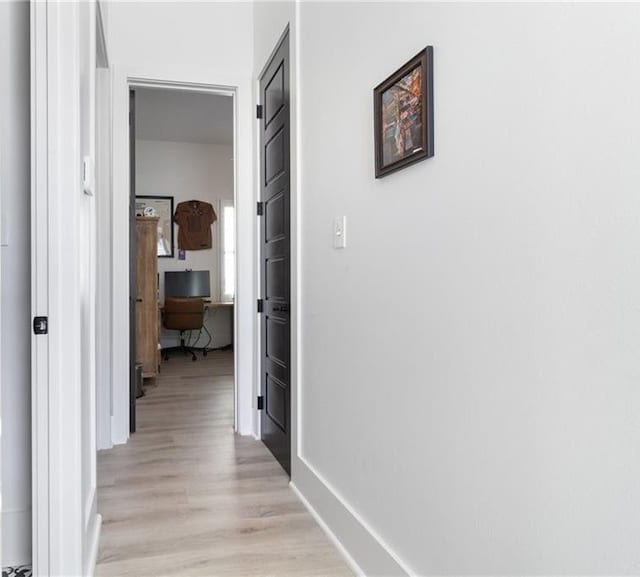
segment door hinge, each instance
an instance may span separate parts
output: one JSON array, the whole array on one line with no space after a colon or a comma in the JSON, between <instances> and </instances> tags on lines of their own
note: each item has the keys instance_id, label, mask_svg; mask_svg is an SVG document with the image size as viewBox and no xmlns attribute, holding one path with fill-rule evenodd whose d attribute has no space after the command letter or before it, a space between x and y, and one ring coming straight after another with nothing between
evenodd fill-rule
<instances>
[{"instance_id":1,"label":"door hinge","mask_svg":"<svg viewBox=\"0 0 640 577\"><path fill-rule=\"evenodd\" d=\"M48 316L36 316L33 320L33 328L34 334L39 335L44 335L48 334Z\"/></svg>"},{"instance_id":2,"label":"door hinge","mask_svg":"<svg viewBox=\"0 0 640 577\"><path fill-rule=\"evenodd\" d=\"M258 119L262 119L263 117L263 106L260 104L259 103L256 107L256 118Z\"/></svg>"},{"instance_id":3,"label":"door hinge","mask_svg":"<svg viewBox=\"0 0 640 577\"><path fill-rule=\"evenodd\" d=\"M262 216L264 213L264 202L257 201L257 214L258 216Z\"/></svg>"},{"instance_id":4,"label":"door hinge","mask_svg":"<svg viewBox=\"0 0 640 577\"><path fill-rule=\"evenodd\" d=\"M262 313L264 308L264 303L263 299L257 299L257 311L258 313Z\"/></svg>"},{"instance_id":5,"label":"door hinge","mask_svg":"<svg viewBox=\"0 0 640 577\"><path fill-rule=\"evenodd\" d=\"M263 410L264 408L264 397L262 396L257 396L257 409L259 410Z\"/></svg>"}]
</instances>

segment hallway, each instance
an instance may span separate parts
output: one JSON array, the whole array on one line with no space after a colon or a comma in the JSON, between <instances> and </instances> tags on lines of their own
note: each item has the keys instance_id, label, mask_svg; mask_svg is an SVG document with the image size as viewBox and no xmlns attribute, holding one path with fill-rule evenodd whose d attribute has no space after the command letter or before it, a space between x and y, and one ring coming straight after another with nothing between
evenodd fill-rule
<instances>
[{"instance_id":1,"label":"hallway","mask_svg":"<svg viewBox=\"0 0 640 577\"><path fill-rule=\"evenodd\" d=\"M96 575L100 577L114 576L158 577L162 575L199 576L348 576L352 574L340 555L288 486L288 478L264 446L252 438L236 436L233 432L233 357L231 352L214 352L194 363L187 357L175 357L163 363L161 375L138 402L138 430L127 444L98 454L99 511L103 516L102 535Z\"/></svg>"}]
</instances>

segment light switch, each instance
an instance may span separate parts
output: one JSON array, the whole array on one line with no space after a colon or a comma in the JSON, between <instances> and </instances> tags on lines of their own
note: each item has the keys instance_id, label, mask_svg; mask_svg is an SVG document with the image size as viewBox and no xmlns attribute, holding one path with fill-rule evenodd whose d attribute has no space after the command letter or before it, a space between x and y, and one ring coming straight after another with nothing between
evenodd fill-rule
<instances>
[{"instance_id":1,"label":"light switch","mask_svg":"<svg viewBox=\"0 0 640 577\"><path fill-rule=\"evenodd\" d=\"M336 217L334 220L334 248L346 248L346 216L341 217Z\"/></svg>"},{"instance_id":2,"label":"light switch","mask_svg":"<svg viewBox=\"0 0 640 577\"><path fill-rule=\"evenodd\" d=\"M9 246L9 238L6 214L2 211L0 214L0 246Z\"/></svg>"},{"instance_id":3,"label":"light switch","mask_svg":"<svg viewBox=\"0 0 640 577\"><path fill-rule=\"evenodd\" d=\"M94 192L94 168L93 159L89 156L85 156L83 159L83 187L85 195L93 196Z\"/></svg>"}]
</instances>

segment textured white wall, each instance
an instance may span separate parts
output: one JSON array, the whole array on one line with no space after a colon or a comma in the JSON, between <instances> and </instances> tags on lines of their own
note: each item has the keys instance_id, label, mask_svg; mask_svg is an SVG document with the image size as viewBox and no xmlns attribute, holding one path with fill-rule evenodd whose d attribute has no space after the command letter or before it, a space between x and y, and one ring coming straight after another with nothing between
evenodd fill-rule
<instances>
[{"instance_id":1,"label":"textured white wall","mask_svg":"<svg viewBox=\"0 0 640 577\"><path fill-rule=\"evenodd\" d=\"M22 2L2 2L0 6L0 113L2 128L0 135L0 185L3 238L1 253L1 327L0 376L2 403L2 560L4 565L29 563L31 558L31 459L30 300L30 155L29 4Z\"/></svg>"},{"instance_id":2,"label":"textured white wall","mask_svg":"<svg viewBox=\"0 0 640 577\"><path fill-rule=\"evenodd\" d=\"M219 206L221 200L233 200L233 148L228 146L175 142L138 140L136 144L136 190L139 195L174 196L174 210L179 202L195 199L212 203L218 217L212 228L213 244L212 249L200 251L186 251L186 260L178 260L178 227L174 226L174 258L158 258L158 269L160 276L160 301L164 302L164 272L186 270L210 270L211 300L220 300L220 253L221 249L219 232L222 216ZM214 337L211 346L217 347L232 343L231 309L209 310L204 322ZM180 342L177 331L162 330L162 346L174 346ZM197 344L203 346L206 341L202 340Z\"/></svg>"},{"instance_id":3,"label":"textured white wall","mask_svg":"<svg viewBox=\"0 0 640 577\"><path fill-rule=\"evenodd\" d=\"M309 470L300 470L300 484L311 469L396 556L405 569L416 574L637 574L640 570L640 486L639 435L640 296L640 113L640 6L595 4L303 3L300 7L300 137L302 268L300 423L301 455ZM372 88L427 44L435 48L435 157L378 181L374 177ZM332 248L332 218L347 215L349 246L339 252ZM368 574L385 573L372 563L372 555L355 555ZM330 521L337 508L317 500L318 510ZM346 543L350 535L336 522L332 527Z\"/></svg>"}]
</instances>

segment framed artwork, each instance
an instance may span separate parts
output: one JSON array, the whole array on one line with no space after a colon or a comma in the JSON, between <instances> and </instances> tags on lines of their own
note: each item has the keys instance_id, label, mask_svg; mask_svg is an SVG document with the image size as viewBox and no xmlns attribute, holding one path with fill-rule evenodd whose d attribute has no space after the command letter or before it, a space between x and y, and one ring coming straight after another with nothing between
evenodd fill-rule
<instances>
[{"instance_id":1,"label":"framed artwork","mask_svg":"<svg viewBox=\"0 0 640 577\"><path fill-rule=\"evenodd\" d=\"M135 212L136 216L158 216L158 234L157 257L173 258L174 254L174 228L173 224L174 204L174 197L164 196L136 196L136 203Z\"/></svg>"},{"instance_id":2,"label":"framed artwork","mask_svg":"<svg viewBox=\"0 0 640 577\"><path fill-rule=\"evenodd\" d=\"M433 98L433 46L428 46L406 63L374 89L374 109L375 177L379 178L414 163L434 155Z\"/></svg>"}]
</instances>

